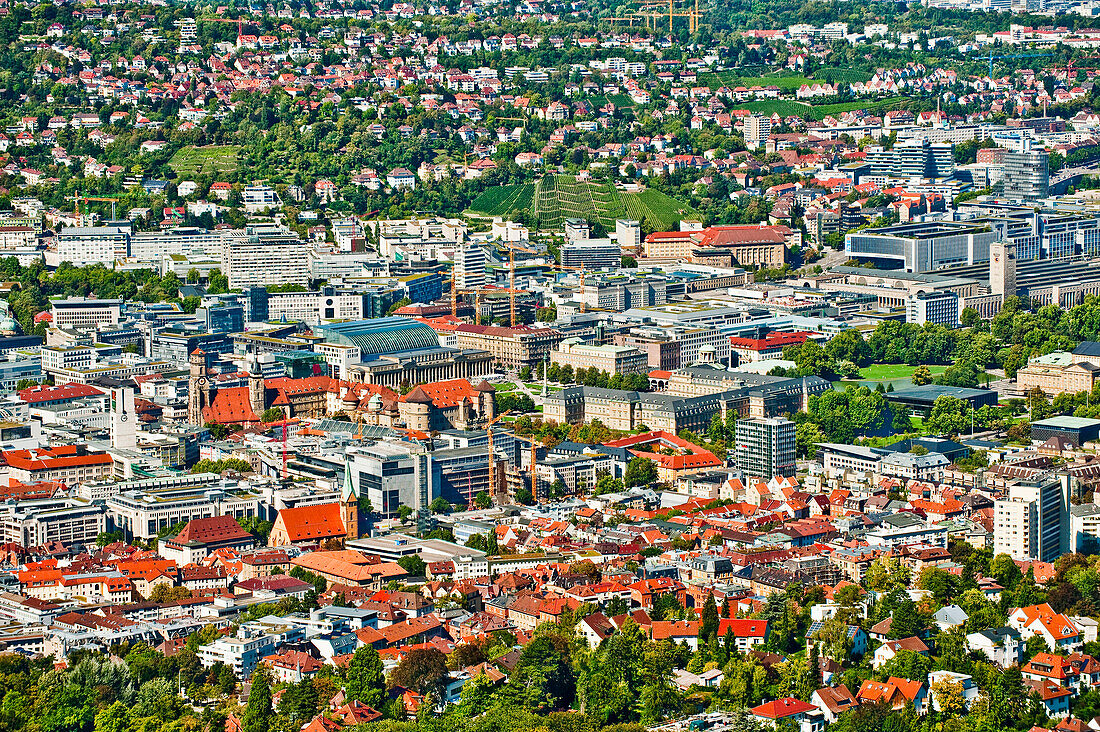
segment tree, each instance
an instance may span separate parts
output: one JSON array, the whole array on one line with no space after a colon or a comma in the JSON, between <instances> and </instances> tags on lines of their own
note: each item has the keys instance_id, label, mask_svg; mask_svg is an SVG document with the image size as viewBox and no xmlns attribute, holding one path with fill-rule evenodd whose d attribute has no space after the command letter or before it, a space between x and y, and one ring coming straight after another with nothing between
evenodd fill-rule
<instances>
[{"instance_id":1,"label":"tree","mask_svg":"<svg viewBox=\"0 0 1100 732\"><path fill-rule=\"evenodd\" d=\"M270 672L262 665L256 669L251 678L251 688L245 710L242 719L242 725L244 732L270 732L273 716Z\"/></svg>"},{"instance_id":2,"label":"tree","mask_svg":"<svg viewBox=\"0 0 1100 732\"><path fill-rule=\"evenodd\" d=\"M425 695L438 692L443 678L447 675L446 657L441 651L434 648L415 648L409 651L390 675L390 685L401 686Z\"/></svg>"},{"instance_id":3,"label":"tree","mask_svg":"<svg viewBox=\"0 0 1100 732\"><path fill-rule=\"evenodd\" d=\"M627 489L639 485L646 486L651 485L657 481L657 473L656 464L652 459L636 456L629 461L624 476L624 482Z\"/></svg>"},{"instance_id":4,"label":"tree","mask_svg":"<svg viewBox=\"0 0 1100 732\"><path fill-rule=\"evenodd\" d=\"M700 642L709 642L712 638L716 637L719 629L720 621L713 593L708 593L707 598L704 603L701 618L699 634Z\"/></svg>"},{"instance_id":5,"label":"tree","mask_svg":"<svg viewBox=\"0 0 1100 732\"><path fill-rule=\"evenodd\" d=\"M417 577L422 577L425 575L426 565L422 558L416 554L410 554L400 558L397 562L410 576Z\"/></svg>"},{"instance_id":6,"label":"tree","mask_svg":"<svg viewBox=\"0 0 1100 732\"><path fill-rule=\"evenodd\" d=\"M263 411L261 415L261 421L268 424L283 421L284 417L283 411L277 407L272 407Z\"/></svg>"},{"instance_id":7,"label":"tree","mask_svg":"<svg viewBox=\"0 0 1100 732\"><path fill-rule=\"evenodd\" d=\"M451 512L452 508L451 504L445 499L441 497L437 497L430 503L429 507L432 513L438 513L448 514Z\"/></svg>"},{"instance_id":8,"label":"tree","mask_svg":"<svg viewBox=\"0 0 1100 732\"><path fill-rule=\"evenodd\" d=\"M895 639L908 638L919 634L923 628L923 620L919 610L913 601L906 598L896 607L893 613L890 631L890 637Z\"/></svg>"},{"instance_id":9,"label":"tree","mask_svg":"<svg viewBox=\"0 0 1100 732\"><path fill-rule=\"evenodd\" d=\"M479 491L474 498L474 506L480 509L488 509L492 504L492 499L488 492L484 491Z\"/></svg>"},{"instance_id":10,"label":"tree","mask_svg":"<svg viewBox=\"0 0 1100 732\"><path fill-rule=\"evenodd\" d=\"M942 395L935 400L927 421L928 428L937 434L952 435L960 434L968 429L971 423L970 416L971 409L969 403L957 397L946 395Z\"/></svg>"},{"instance_id":11,"label":"tree","mask_svg":"<svg viewBox=\"0 0 1100 732\"><path fill-rule=\"evenodd\" d=\"M931 372L927 365L921 364L913 372L911 378L913 384L919 386L927 385L932 383L933 379Z\"/></svg>"},{"instance_id":12,"label":"tree","mask_svg":"<svg viewBox=\"0 0 1100 732\"><path fill-rule=\"evenodd\" d=\"M381 707L386 698L386 686L382 661L376 650L370 646L363 646L356 650L348 667L345 693L348 701L357 700L377 710Z\"/></svg>"}]
</instances>

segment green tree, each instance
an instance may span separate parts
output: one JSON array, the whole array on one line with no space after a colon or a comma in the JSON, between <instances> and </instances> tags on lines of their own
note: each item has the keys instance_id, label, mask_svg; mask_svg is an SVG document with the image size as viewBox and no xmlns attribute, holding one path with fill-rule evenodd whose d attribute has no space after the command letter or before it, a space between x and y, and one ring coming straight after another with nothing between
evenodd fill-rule
<instances>
[{"instance_id":1,"label":"green tree","mask_svg":"<svg viewBox=\"0 0 1100 732\"><path fill-rule=\"evenodd\" d=\"M242 717L242 725L244 732L270 732L271 724L273 720L271 682L270 673L265 666L261 665L256 669L251 678L251 688L244 713Z\"/></svg>"},{"instance_id":2,"label":"green tree","mask_svg":"<svg viewBox=\"0 0 1100 732\"><path fill-rule=\"evenodd\" d=\"M486 509L492 506L492 499L488 492L484 491L480 491L475 495L474 502L475 507L482 509Z\"/></svg>"},{"instance_id":3,"label":"green tree","mask_svg":"<svg viewBox=\"0 0 1100 732\"><path fill-rule=\"evenodd\" d=\"M652 459L636 456L629 461L624 476L624 481L626 488L642 485L647 486L656 482L658 477L656 464Z\"/></svg>"},{"instance_id":4,"label":"green tree","mask_svg":"<svg viewBox=\"0 0 1100 732\"><path fill-rule=\"evenodd\" d=\"M933 377L930 370L927 365L921 364L913 372L911 378L913 384L919 386L927 385L932 383Z\"/></svg>"},{"instance_id":5,"label":"green tree","mask_svg":"<svg viewBox=\"0 0 1100 732\"><path fill-rule=\"evenodd\" d=\"M356 650L348 667L345 691L348 701L357 700L377 710L381 709L383 703L386 699L386 684L382 660L376 650L370 646L364 646Z\"/></svg>"}]
</instances>

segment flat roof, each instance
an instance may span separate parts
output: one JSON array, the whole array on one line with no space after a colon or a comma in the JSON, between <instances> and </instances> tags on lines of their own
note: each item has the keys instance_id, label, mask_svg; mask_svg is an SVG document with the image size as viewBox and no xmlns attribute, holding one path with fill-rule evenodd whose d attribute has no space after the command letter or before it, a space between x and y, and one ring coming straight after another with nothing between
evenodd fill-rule
<instances>
[{"instance_id":1,"label":"flat roof","mask_svg":"<svg viewBox=\"0 0 1100 732\"><path fill-rule=\"evenodd\" d=\"M1057 416L1033 422L1031 427L1046 427L1068 429L1079 429L1091 427L1100 426L1100 420L1070 416Z\"/></svg>"}]
</instances>

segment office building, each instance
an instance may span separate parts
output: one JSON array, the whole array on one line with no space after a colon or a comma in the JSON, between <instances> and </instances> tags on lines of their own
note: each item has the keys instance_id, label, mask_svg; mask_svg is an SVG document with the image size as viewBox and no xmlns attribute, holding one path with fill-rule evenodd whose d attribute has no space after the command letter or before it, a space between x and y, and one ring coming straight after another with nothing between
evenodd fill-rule
<instances>
[{"instance_id":1,"label":"office building","mask_svg":"<svg viewBox=\"0 0 1100 732\"><path fill-rule=\"evenodd\" d=\"M641 223L635 220L619 219L616 222L616 242L621 249L637 249L641 247L642 238L641 235Z\"/></svg>"},{"instance_id":2,"label":"office building","mask_svg":"<svg viewBox=\"0 0 1100 732\"><path fill-rule=\"evenodd\" d=\"M307 284L309 279L308 249L295 233L281 226L248 226L241 232L233 232L233 236L226 236L222 254L222 271L228 278L230 288L235 290L258 286L285 284Z\"/></svg>"},{"instance_id":3,"label":"office building","mask_svg":"<svg viewBox=\"0 0 1100 732\"><path fill-rule=\"evenodd\" d=\"M789 476L795 474L796 465L795 424L784 417L756 418L738 420L736 427L736 453L737 465L747 476L768 479L778 476Z\"/></svg>"},{"instance_id":4,"label":"office building","mask_svg":"<svg viewBox=\"0 0 1100 732\"><path fill-rule=\"evenodd\" d=\"M1009 152L1005 155L1004 170L1004 198L1012 201L1033 202L1047 197L1049 185L1049 156L1045 150L1031 150L1027 145L1022 152Z\"/></svg>"},{"instance_id":5,"label":"office building","mask_svg":"<svg viewBox=\"0 0 1100 732\"><path fill-rule=\"evenodd\" d=\"M567 242L560 249L562 266L587 270L606 268L618 268L621 264L620 246L609 239L585 239Z\"/></svg>"},{"instance_id":6,"label":"office building","mask_svg":"<svg viewBox=\"0 0 1100 732\"><path fill-rule=\"evenodd\" d=\"M59 329L94 329L106 326L116 326L121 320L122 299L98 300L79 298L51 301L52 326Z\"/></svg>"},{"instance_id":7,"label":"office building","mask_svg":"<svg viewBox=\"0 0 1100 732\"><path fill-rule=\"evenodd\" d=\"M750 150L756 150L764 146L770 133L771 123L770 117L754 114L744 118L744 137L746 148Z\"/></svg>"},{"instance_id":8,"label":"office building","mask_svg":"<svg viewBox=\"0 0 1100 732\"><path fill-rule=\"evenodd\" d=\"M849 233L845 236L845 248L850 258L874 263L882 269L902 269L907 272L924 273L954 265L968 265L988 262L990 255L990 245L999 239L998 234L985 222L974 223L938 221L923 223L906 223L883 227L871 228Z\"/></svg>"},{"instance_id":9,"label":"office building","mask_svg":"<svg viewBox=\"0 0 1100 732\"><path fill-rule=\"evenodd\" d=\"M356 496L368 499L375 512L387 518L397 517L400 506L408 506L415 511L426 510L433 499L439 495L438 484L433 484L428 451L419 445L387 443L382 442L348 452L345 470L350 471L350 482Z\"/></svg>"},{"instance_id":10,"label":"office building","mask_svg":"<svg viewBox=\"0 0 1100 732\"><path fill-rule=\"evenodd\" d=\"M565 219L563 226L566 241L569 242L585 240L589 239L591 228L589 222L584 219Z\"/></svg>"},{"instance_id":11,"label":"office building","mask_svg":"<svg viewBox=\"0 0 1100 732\"><path fill-rule=\"evenodd\" d=\"M1003 497L994 501L994 554L1007 554L1015 560L1036 560L1050 563L1069 550L1069 477L1043 473L1034 480L1014 482L1008 486Z\"/></svg>"},{"instance_id":12,"label":"office building","mask_svg":"<svg viewBox=\"0 0 1100 732\"><path fill-rule=\"evenodd\" d=\"M938 291L934 292L920 292L909 296L906 301L906 322L922 325L932 323L952 328L959 326L960 307L958 294L948 291Z\"/></svg>"},{"instance_id":13,"label":"office building","mask_svg":"<svg viewBox=\"0 0 1100 732\"><path fill-rule=\"evenodd\" d=\"M455 285L458 289L474 289L482 287L486 284L486 256L484 251L481 247L474 245L462 245L456 247L454 255L454 265L453 274Z\"/></svg>"},{"instance_id":14,"label":"office building","mask_svg":"<svg viewBox=\"0 0 1100 732\"><path fill-rule=\"evenodd\" d=\"M55 239L58 262L69 262L76 266L103 264L108 267L113 267L116 261L129 257L129 247L132 228L130 223L88 227L71 227L63 229Z\"/></svg>"}]
</instances>

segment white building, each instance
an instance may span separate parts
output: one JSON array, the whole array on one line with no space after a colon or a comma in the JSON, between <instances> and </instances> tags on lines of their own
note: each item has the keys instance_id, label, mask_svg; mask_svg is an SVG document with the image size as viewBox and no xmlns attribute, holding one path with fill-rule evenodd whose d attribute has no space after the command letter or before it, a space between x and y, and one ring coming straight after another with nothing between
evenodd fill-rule
<instances>
[{"instance_id":1,"label":"white building","mask_svg":"<svg viewBox=\"0 0 1100 732\"><path fill-rule=\"evenodd\" d=\"M994 554L1005 553L1017 560L1035 560L1051 562L1069 550L1069 512L1068 479L1042 478L1032 482L1018 482L1010 484L1003 497L994 501Z\"/></svg>"},{"instance_id":2,"label":"white building","mask_svg":"<svg viewBox=\"0 0 1100 732\"><path fill-rule=\"evenodd\" d=\"M72 227L63 229L55 239L57 258L58 262L69 262L74 265L79 266L100 263L112 268L116 261L128 258L131 232L130 224L114 226Z\"/></svg>"},{"instance_id":3,"label":"white building","mask_svg":"<svg viewBox=\"0 0 1100 732\"><path fill-rule=\"evenodd\" d=\"M306 284L309 278L310 267L307 247L293 232L281 227L269 227L249 226L243 232L226 238L222 255L222 272L229 278L229 287L233 289L291 283Z\"/></svg>"}]
</instances>

